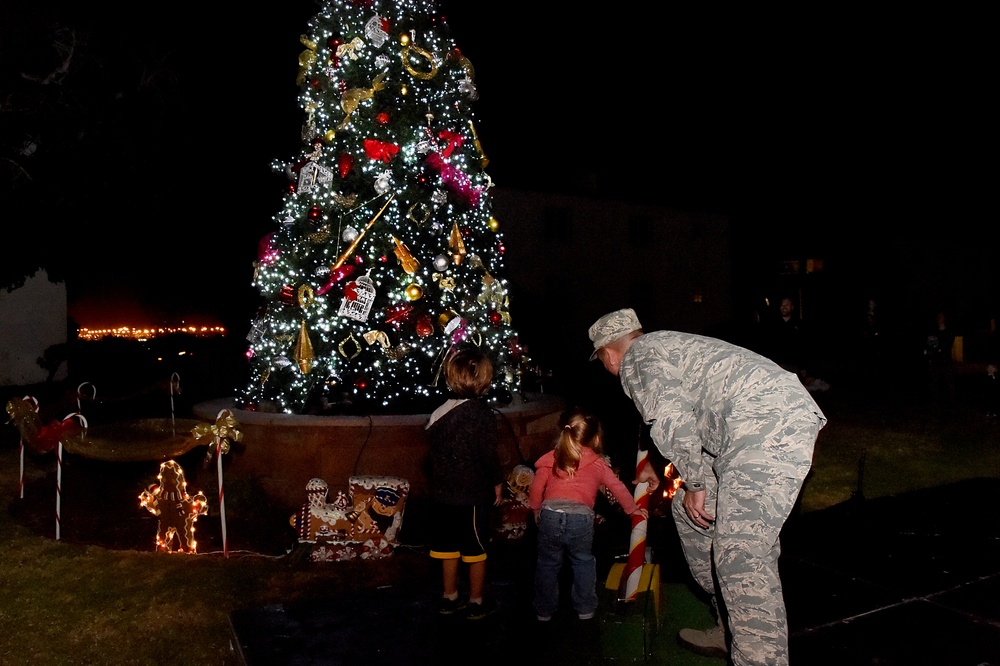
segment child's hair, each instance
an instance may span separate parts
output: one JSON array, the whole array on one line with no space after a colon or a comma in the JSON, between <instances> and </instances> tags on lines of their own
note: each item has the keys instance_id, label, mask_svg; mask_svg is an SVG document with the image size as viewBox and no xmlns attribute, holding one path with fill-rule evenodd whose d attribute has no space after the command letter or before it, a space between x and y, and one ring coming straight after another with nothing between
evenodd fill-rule
<instances>
[{"instance_id":1,"label":"child's hair","mask_svg":"<svg viewBox=\"0 0 1000 666\"><path fill-rule=\"evenodd\" d=\"M485 394L493 379L493 364L480 347L470 344L465 344L453 348L446 361L445 374L445 381L450 390L460 398L475 398Z\"/></svg>"},{"instance_id":2,"label":"child's hair","mask_svg":"<svg viewBox=\"0 0 1000 666\"><path fill-rule=\"evenodd\" d=\"M591 448L599 455L603 453L603 428L599 418L583 409L578 407L574 407L564 411L559 420L561 427L554 450L555 462L555 471L561 470L572 476L578 469L583 447Z\"/></svg>"}]
</instances>

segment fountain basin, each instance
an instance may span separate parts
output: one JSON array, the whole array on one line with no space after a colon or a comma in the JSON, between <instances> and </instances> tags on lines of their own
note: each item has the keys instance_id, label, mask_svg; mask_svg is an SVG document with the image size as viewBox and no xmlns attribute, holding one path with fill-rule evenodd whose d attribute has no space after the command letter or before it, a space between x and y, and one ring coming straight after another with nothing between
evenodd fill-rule
<instances>
[{"instance_id":1,"label":"fountain basin","mask_svg":"<svg viewBox=\"0 0 1000 666\"><path fill-rule=\"evenodd\" d=\"M301 506L306 498L306 486L311 478L320 478L327 482L332 497L338 490L348 494L350 477L357 475L392 476L407 479L410 485L410 497L418 501L428 495L427 467L429 451L425 430L430 414L351 416L321 416L266 413L236 409L232 397L200 403L194 406L195 417L214 423L221 410L228 409L238 422L242 438L224 457L226 479L251 478L257 481L271 500L291 509ZM530 464L551 448L557 431L558 416L566 406L562 398L546 394L527 394L516 403L497 410L501 460L508 471L520 463Z\"/></svg>"},{"instance_id":2,"label":"fountain basin","mask_svg":"<svg viewBox=\"0 0 1000 666\"><path fill-rule=\"evenodd\" d=\"M64 442L65 451L90 459L111 462L164 461L184 455L199 444L191 434L192 427L203 423L195 419L148 418L122 421L88 427L79 437L67 438Z\"/></svg>"}]
</instances>

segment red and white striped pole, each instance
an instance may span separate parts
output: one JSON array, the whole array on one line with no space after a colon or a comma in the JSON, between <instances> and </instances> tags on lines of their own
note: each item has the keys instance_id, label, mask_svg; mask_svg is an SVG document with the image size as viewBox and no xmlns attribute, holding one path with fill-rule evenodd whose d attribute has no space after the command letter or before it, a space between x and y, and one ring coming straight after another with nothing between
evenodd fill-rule
<instances>
[{"instance_id":1,"label":"red and white striped pole","mask_svg":"<svg viewBox=\"0 0 1000 666\"><path fill-rule=\"evenodd\" d=\"M62 438L59 439L57 453L57 475L56 498L56 540L60 540L61 532L61 495L62 479L63 457L63 445ZM83 428L86 429L88 425L86 418L78 412L67 415L62 421L65 422L73 418L79 419Z\"/></svg>"},{"instance_id":2,"label":"red and white striped pole","mask_svg":"<svg viewBox=\"0 0 1000 666\"><path fill-rule=\"evenodd\" d=\"M77 399L78 413L82 413L82 407L81 398L83 394L83 388L86 386L90 386L91 390L91 394L90 399L95 401L96 397L96 387L92 383L88 382L84 382L78 385L77 392Z\"/></svg>"},{"instance_id":3,"label":"red and white striped pole","mask_svg":"<svg viewBox=\"0 0 1000 666\"><path fill-rule=\"evenodd\" d=\"M628 601L634 601L638 595L638 588L642 573L643 566L646 562L646 541L648 522L639 512L632 514L632 529L630 537L630 548L627 562L624 569L619 588L618 595L619 600ZM639 508L648 510L649 502L648 482L641 482L635 485L634 498ZM640 449L637 454L636 477L647 463L648 452Z\"/></svg>"},{"instance_id":4,"label":"red and white striped pole","mask_svg":"<svg viewBox=\"0 0 1000 666\"><path fill-rule=\"evenodd\" d=\"M218 485L220 513L223 544L224 557L228 558L228 548L226 516L224 494L223 469L222 463L223 449L225 444L223 435L217 433L215 438L217 467ZM217 424L226 414L231 415L230 410L222 409L217 416Z\"/></svg>"},{"instance_id":5,"label":"red and white striped pole","mask_svg":"<svg viewBox=\"0 0 1000 666\"><path fill-rule=\"evenodd\" d=\"M171 376L170 381L170 402L171 414L172 434L176 437L175 414L174 396L175 392L180 394L180 378L178 373L174 372Z\"/></svg>"},{"instance_id":6,"label":"red and white striped pole","mask_svg":"<svg viewBox=\"0 0 1000 666\"><path fill-rule=\"evenodd\" d=\"M25 441L23 437L20 438L19 459L19 496L22 500L24 497L24 482L25 484L24 467ZM22 400L31 404L35 413L38 413L39 409L39 404L37 399L30 395L25 395Z\"/></svg>"}]
</instances>

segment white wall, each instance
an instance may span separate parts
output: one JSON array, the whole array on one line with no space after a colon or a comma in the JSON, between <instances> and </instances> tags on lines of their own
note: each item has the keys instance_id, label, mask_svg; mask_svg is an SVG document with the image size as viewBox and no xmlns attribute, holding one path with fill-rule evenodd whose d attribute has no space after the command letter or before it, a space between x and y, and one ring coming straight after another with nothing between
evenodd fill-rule
<instances>
[{"instance_id":1,"label":"white wall","mask_svg":"<svg viewBox=\"0 0 1000 666\"><path fill-rule=\"evenodd\" d=\"M23 286L10 292L0 288L0 386L19 386L45 382L49 373L36 362L49 346L67 342L67 299L65 282L51 283L45 270L40 270L32 277L28 278ZM58 381L67 378L67 368L64 362L60 367L54 379Z\"/></svg>"}]
</instances>

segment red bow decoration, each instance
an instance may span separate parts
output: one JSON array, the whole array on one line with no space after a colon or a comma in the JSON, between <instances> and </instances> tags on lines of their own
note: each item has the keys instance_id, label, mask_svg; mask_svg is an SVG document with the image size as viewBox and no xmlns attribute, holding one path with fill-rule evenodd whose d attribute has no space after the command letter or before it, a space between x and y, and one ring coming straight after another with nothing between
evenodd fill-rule
<instances>
[{"instance_id":1,"label":"red bow decoration","mask_svg":"<svg viewBox=\"0 0 1000 666\"><path fill-rule=\"evenodd\" d=\"M35 451L39 453L47 453L56 448L60 441L64 441L79 436L82 431L81 425L74 419L65 419L61 421L53 421L41 427L33 442L26 442Z\"/></svg>"},{"instance_id":2,"label":"red bow decoration","mask_svg":"<svg viewBox=\"0 0 1000 666\"><path fill-rule=\"evenodd\" d=\"M400 149L397 145L372 139L364 139L364 148L368 157L374 160L380 160L387 163L390 162Z\"/></svg>"},{"instance_id":3,"label":"red bow decoration","mask_svg":"<svg viewBox=\"0 0 1000 666\"><path fill-rule=\"evenodd\" d=\"M450 157L456 148L460 147L464 141L464 137L459 133L449 130L444 130L439 133L439 137L443 140L447 141L448 145L440 153L446 158Z\"/></svg>"}]
</instances>

